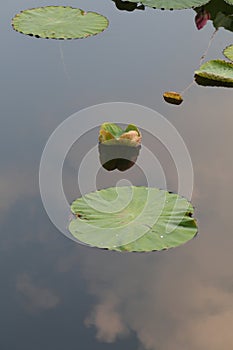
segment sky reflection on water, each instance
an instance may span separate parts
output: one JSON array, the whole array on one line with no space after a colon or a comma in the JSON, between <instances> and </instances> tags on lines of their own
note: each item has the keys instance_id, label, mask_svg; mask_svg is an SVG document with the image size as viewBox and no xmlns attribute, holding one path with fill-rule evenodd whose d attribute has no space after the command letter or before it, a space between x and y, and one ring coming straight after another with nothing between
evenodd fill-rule
<instances>
[{"instance_id":1,"label":"sky reflection on water","mask_svg":"<svg viewBox=\"0 0 233 350\"><path fill-rule=\"evenodd\" d=\"M195 29L193 10L168 12L148 10L129 13L117 11L112 1L100 1L96 4L89 0L85 3L85 9L98 11L109 17L111 26L103 35L80 41L61 43L64 61L62 61L58 42L28 38L13 31L10 26L10 19L20 10L28 7L28 1L4 3L1 15L3 26L1 75L2 79L1 104L2 108L0 196L1 244L0 267L2 278L0 325L2 329L0 343L1 349L52 349L104 349L177 350L183 347L192 350L230 350L233 345L232 327L233 317L232 291L232 222L231 218L232 178L232 90L194 87L188 93L183 104L179 108L163 103L162 94L165 90L183 88L191 79L213 30L210 22L200 33ZM146 254L118 254L85 247L68 240L55 229L43 209L39 194L38 179L39 162L46 140L59 123L76 111L95 104L110 101L121 101L138 103L155 109L172 122L185 140L193 161L195 181L193 200L199 227L199 235L185 246L165 252ZM147 140L164 166L169 188L175 190L178 177L169 156L155 140ZM232 33L220 29L207 57L218 58L223 48L232 42ZM74 197L76 176L68 158L64 171L64 186L68 199ZM109 186L119 178L119 174L108 177L100 171L97 180L99 187ZM92 145L93 141L81 141L83 155ZM44 1L31 1L30 7L48 4ZM126 172L122 176L131 178L137 175ZM83 2L79 1L75 5L84 8ZM144 181L143 175L139 174L140 181ZM55 4L65 4L59 0Z\"/></svg>"}]
</instances>

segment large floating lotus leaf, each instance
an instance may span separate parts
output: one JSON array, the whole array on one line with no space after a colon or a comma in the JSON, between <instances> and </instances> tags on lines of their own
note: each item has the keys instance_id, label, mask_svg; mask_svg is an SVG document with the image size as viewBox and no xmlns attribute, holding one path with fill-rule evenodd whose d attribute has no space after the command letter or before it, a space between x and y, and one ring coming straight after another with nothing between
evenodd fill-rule
<instances>
[{"instance_id":1,"label":"large floating lotus leaf","mask_svg":"<svg viewBox=\"0 0 233 350\"><path fill-rule=\"evenodd\" d=\"M154 8L163 9L185 9L197 7L201 6L209 2L209 0L162 0L141 0L140 3L146 6ZM130 2L138 3L140 1L136 0L130 0Z\"/></svg>"},{"instance_id":2,"label":"large floating lotus leaf","mask_svg":"<svg viewBox=\"0 0 233 350\"><path fill-rule=\"evenodd\" d=\"M83 38L100 33L108 27L108 19L101 15L93 12L85 12L77 8L58 6L46 6L22 11L13 18L12 23L14 29L24 34L36 36L36 37L58 39L72 39Z\"/></svg>"},{"instance_id":3,"label":"large floating lotus leaf","mask_svg":"<svg viewBox=\"0 0 233 350\"><path fill-rule=\"evenodd\" d=\"M223 52L223 53L225 56L227 58L232 61L233 61L233 45L229 45L231 46L226 47Z\"/></svg>"},{"instance_id":4,"label":"large floating lotus leaf","mask_svg":"<svg viewBox=\"0 0 233 350\"><path fill-rule=\"evenodd\" d=\"M177 195L155 188L138 187L131 186L127 187L121 187L109 188L88 194L74 201L71 206L72 212L76 215L75 219L70 222L69 229L73 236L82 242L94 247L105 248L112 250L123 251L136 251L138 252L160 250L178 246L192 239L197 234L197 226L195 221L192 217L193 212L193 208L187 200Z\"/></svg>"},{"instance_id":5,"label":"large floating lotus leaf","mask_svg":"<svg viewBox=\"0 0 233 350\"><path fill-rule=\"evenodd\" d=\"M207 86L216 86L229 87L233 87L233 63L228 62L221 60L212 60L203 64L195 73L195 78L196 82L200 85Z\"/></svg>"}]
</instances>

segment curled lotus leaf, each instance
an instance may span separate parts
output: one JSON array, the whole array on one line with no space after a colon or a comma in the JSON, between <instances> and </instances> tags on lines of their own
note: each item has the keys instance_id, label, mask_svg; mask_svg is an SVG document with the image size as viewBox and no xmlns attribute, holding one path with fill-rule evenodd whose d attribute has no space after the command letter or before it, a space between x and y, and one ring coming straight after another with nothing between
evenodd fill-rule
<instances>
[{"instance_id":1,"label":"curled lotus leaf","mask_svg":"<svg viewBox=\"0 0 233 350\"><path fill-rule=\"evenodd\" d=\"M127 146L136 146L140 145L141 141L141 134L138 128L133 124L129 124L124 131L120 126L119 126L113 123L108 123L106 122L101 125L99 133L99 142L103 144L103 143L107 145L117 145L121 144Z\"/></svg>"},{"instance_id":2,"label":"curled lotus leaf","mask_svg":"<svg viewBox=\"0 0 233 350\"><path fill-rule=\"evenodd\" d=\"M181 94L176 92L173 92L169 91L171 92L166 92L163 94L164 100L168 103L172 104L179 105L183 102L183 98Z\"/></svg>"}]
</instances>

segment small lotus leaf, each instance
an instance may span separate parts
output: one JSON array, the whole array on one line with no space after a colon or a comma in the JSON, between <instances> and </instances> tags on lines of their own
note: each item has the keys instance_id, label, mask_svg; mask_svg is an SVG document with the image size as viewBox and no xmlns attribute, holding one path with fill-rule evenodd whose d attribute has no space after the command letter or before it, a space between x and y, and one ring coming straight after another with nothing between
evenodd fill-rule
<instances>
[{"instance_id":1,"label":"small lotus leaf","mask_svg":"<svg viewBox=\"0 0 233 350\"><path fill-rule=\"evenodd\" d=\"M225 56L227 58L232 61L233 61L233 45L229 45L231 46L226 47L223 52L223 53Z\"/></svg>"},{"instance_id":2,"label":"small lotus leaf","mask_svg":"<svg viewBox=\"0 0 233 350\"><path fill-rule=\"evenodd\" d=\"M108 22L107 18L99 14L92 12L85 12L77 8L58 6L46 6L22 11L13 18L12 25L15 30L25 34L42 38L61 39L74 39L83 38L100 33L108 27Z\"/></svg>"},{"instance_id":3,"label":"small lotus leaf","mask_svg":"<svg viewBox=\"0 0 233 350\"><path fill-rule=\"evenodd\" d=\"M208 86L216 86L229 87L233 87L233 63L228 62L221 60L212 60L203 64L195 73L195 80L199 85Z\"/></svg>"},{"instance_id":4,"label":"small lotus leaf","mask_svg":"<svg viewBox=\"0 0 233 350\"><path fill-rule=\"evenodd\" d=\"M192 239L197 233L197 226L195 221L192 216L193 212L193 207L188 201L178 195L154 188L138 187L130 186L128 187L118 187L105 189L88 194L76 200L72 203L71 208L76 217L69 225L69 229L72 235L78 240L91 246L119 251L136 251L138 252L160 250L178 246Z\"/></svg>"},{"instance_id":5,"label":"small lotus leaf","mask_svg":"<svg viewBox=\"0 0 233 350\"><path fill-rule=\"evenodd\" d=\"M163 95L165 101L172 104L179 105L183 102L183 100L182 95L176 92L165 92Z\"/></svg>"}]
</instances>

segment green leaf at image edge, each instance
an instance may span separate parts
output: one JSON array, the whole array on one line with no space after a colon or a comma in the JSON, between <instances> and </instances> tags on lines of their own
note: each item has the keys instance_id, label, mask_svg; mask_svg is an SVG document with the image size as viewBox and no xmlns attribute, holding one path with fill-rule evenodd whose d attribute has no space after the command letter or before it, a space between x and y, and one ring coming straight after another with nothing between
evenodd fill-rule
<instances>
[{"instance_id":1,"label":"green leaf at image edge","mask_svg":"<svg viewBox=\"0 0 233 350\"><path fill-rule=\"evenodd\" d=\"M141 0L140 3L146 6L159 9L164 9L168 10L172 9L176 10L183 9L187 9L192 8L199 7L208 3L211 0ZM140 1L136 0L128 0L131 2L137 3Z\"/></svg>"},{"instance_id":2,"label":"green leaf at image edge","mask_svg":"<svg viewBox=\"0 0 233 350\"><path fill-rule=\"evenodd\" d=\"M224 0L225 2L231 5L233 5L233 0Z\"/></svg>"},{"instance_id":3,"label":"green leaf at image edge","mask_svg":"<svg viewBox=\"0 0 233 350\"><path fill-rule=\"evenodd\" d=\"M231 46L226 47L223 52L224 56L230 60L233 61L233 45L229 45Z\"/></svg>"},{"instance_id":4,"label":"green leaf at image edge","mask_svg":"<svg viewBox=\"0 0 233 350\"><path fill-rule=\"evenodd\" d=\"M221 12L222 11L218 12L216 16L213 20L213 24L216 29L222 27L228 30L232 31L233 29L233 23L232 14L230 15L223 13ZM229 7L231 7L230 5Z\"/></svg>"},{"instance_id":5,"label":"green leaf at image edge","mask_svg":"<svg viewBox=\"0 0 233 350\"><path fill-rule=\"evenodd\" d=\"M138 187L131 186L127 187L110 188L90 193L78 199L72 203L71 208L76 217L69 225L69 229L71 233L75 238L84 243L93 247L103 248L117 251L140 252L146 252L167 249L181 245L190 240L197 234L197 226L195 220L192 216L194 210L191 204L185 199L178 195L154 188ZM130 192L134 193L130 198Z\"/></svg>"},{"instance_id":6,"label":"green leaf at image edge","mask_svg":"<svg viewBox=\"0 0 233 350\"><path fill-rule=\"evenodd\" d=\"M195 75L194 77L197 84L204 86L212 86L229 87L233 87L233 63L228 62L221 60L212 60L203 64L199 69L200 70L195 71Z\"/></svg>"},{"instance_id":7,"label":"green leaf at image edge","mask_svg":"<svg viewBox=\"0 0 233 350\"><path fill-rule=\"evenodd\" d=\"M15 30L21 33L32 36L49 39L76 39L83 38L100 33L108 27L108 22L107 18L94 12L86 12L80 9L67 6L45 6L22 11L12 19L12 25Z\"/></svg>"}]
</instances>

